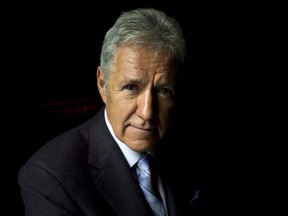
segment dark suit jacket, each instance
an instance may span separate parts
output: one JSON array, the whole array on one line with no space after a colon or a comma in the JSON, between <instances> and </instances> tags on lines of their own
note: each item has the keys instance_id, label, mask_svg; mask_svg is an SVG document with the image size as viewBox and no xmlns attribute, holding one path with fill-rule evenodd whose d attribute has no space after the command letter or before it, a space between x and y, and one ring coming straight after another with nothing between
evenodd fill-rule
<instances>
[{"instance_id":1,"label":"dark suit jacket","mask_svg":"<svg viewBox=\"0 0 288 216\"><path fill-rule=\"evenodd\" d=\"M25 205L25 216L66 216L71 215L76 216L154 216L122 152L107 128L104 118L104 107L95 116L78 127L72 129L53 139L38 150L22 167L19 172L19 183L23 200ZM160 153L158 159L161 168L160 172L166 195L166 200L169 216L229 215L234 216L247 215L245 209L239 211L232 198L229 189L225 191L226 181L222 181L224 175L217 172L199 179L195 178L198 169L203 173L210 172L201 165L201 154L197 157L198 151L188 146L189 152L182 143L188 142L183 135L182 129L178 127L178 136L169 137L160 144ZM238 198L241 208L246 198ZM176 155L179 151L181 156L171 159L171 154Z\"/></svg>"},{"instance_id":2,"label":"dark suit jacket","mask_svg":"<svg viewBox=\"0 0 288 216\"><path fill-rule=\"evenodd\" d=\"M19 173L19 183L21 190L23 200L25 204L25 215L30 216L35 215L39 216L70 215L99 215L107 216L111 215L134 216L146 216L153 215L132 172L125 158L120 149L112 137L105 123L104 116L104 109L101 109L94 117L83 124L62 134L49 142L37 151L27 162L21 169ZM176 197L168 183L164 177L163 183L166 191L168 212L170 216L183 215L177 211Z\"/></svg>"}]
</instances>

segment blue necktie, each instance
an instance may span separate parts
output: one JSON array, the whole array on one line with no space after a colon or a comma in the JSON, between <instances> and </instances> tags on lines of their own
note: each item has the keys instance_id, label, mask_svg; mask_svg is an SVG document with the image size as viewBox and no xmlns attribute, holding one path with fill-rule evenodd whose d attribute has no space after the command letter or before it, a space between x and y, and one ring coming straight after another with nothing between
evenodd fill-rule
<instances>
[{"instance_id":1,"label":"blue necktie","mask_svg":"<svg viewBox=\"0 0 288 216\"><path fill-rule=\"evenodd\" d=\"M165 212L161 197L157 188L157 179L156 166L156 162L153 157L149 154L147 153L143 153L137 163L137 166L136 171L139 183L142 190L149 204L155 215L160 216L165 216Z\"/></svg>"}]
</instances>

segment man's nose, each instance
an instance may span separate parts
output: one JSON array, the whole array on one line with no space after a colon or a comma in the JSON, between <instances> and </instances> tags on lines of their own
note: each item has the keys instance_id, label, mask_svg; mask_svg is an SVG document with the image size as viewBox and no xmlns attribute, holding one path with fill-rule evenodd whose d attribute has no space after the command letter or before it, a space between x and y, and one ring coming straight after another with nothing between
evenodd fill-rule
<instances>
[{"instance_id":1,"label":"man's nose","mask_svg":"<svg viewBox=\"0 0 288 216\"><path fill-rule=\"evenodd\" d=\"M147 90L143 92L141 93L143 94L139 95L137 102L137 115L143 119L144 120L150 120L153 116L154 112L153 108L154 104L153 93L151 90Z\"/></svg>"}]
</instances>

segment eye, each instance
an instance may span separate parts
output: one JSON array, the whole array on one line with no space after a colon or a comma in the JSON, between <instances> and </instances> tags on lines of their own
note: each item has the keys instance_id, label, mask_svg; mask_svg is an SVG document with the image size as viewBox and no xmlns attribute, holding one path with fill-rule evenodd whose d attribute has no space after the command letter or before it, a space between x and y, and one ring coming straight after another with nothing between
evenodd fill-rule
<instances>
[{"instance_id":1,"label":"eye","mask_svg":"<svg viewBox=\"0 0 288 216\"><path fill-rule=\"evenodd\" d=\"M166 94L169 94L173 92L169 89L167 88L161 88L161 90L160 88L158 92Z\"/></svg>"},{"instance_id":2,"label":"eye","mask_svg":"<svg viewBox=\"0 0 288 216\"><path fill-rule=\"evenodd\" d=\"M129 84L125 85L123 89L126 90L132 91L136 91L140 89L139 88L137 85L132 84Z\"/></svg>"},{"instance_id":3,"label":"eye","mask_svg":"<svg viewBox=\"0 0 288 216\"><path fill-rule=\"evenodd\" d=\"M174 90L169 88L164 88L166 87L157 89L157 92L162 95L166 97L173 97L174 95Z\"/></svg>"}]
</instances>

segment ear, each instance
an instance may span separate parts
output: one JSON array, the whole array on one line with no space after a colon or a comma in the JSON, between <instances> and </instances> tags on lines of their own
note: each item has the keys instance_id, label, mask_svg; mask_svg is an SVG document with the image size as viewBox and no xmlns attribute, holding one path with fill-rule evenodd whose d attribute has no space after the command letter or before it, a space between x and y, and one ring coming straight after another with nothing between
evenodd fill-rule
<instances>
[{"instance_id":1,"label":"ear","mask_svg":"<svg viewBox=\"0 0 288 216\"><path fill-rule=\"evenodd\" d=\"M104 76L103 72L100 66L98 66L97 71L97 84L98 90L104 103L106 104L106 87L105 83Z\"/></svg>"}]
</instances>

